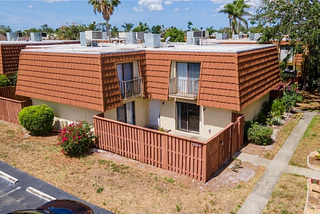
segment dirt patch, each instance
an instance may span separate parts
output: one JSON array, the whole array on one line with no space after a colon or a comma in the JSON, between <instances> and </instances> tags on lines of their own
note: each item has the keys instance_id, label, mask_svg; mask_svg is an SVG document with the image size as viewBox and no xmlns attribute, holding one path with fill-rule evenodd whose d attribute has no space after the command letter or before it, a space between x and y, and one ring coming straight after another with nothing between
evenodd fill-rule
<instances>
[{"instance_id":1,"label":"dirt patch","mask_svg":"<svg viewBox=\"0 0 320 214\"><path fill-rule=\"evenodd\" d=\"M309 160L308 159L309 163L310 168L318 170L320 170L320 156L319 152L315 151L313 152L308 156Z\"/></svg>"},{"instance_id":2,"label":"dirt patch","mask_svg":"<svg viewBox=\"0 0 320 214\"><path fill-rule=\"evenodd\" d=\"M273 191L268 203L265 208L263 213L278 213L284 214L291 213L296 213L298 214L303 213L306 201L307 189L307 180L304 176L294 175L286 173L283 173L280 178L274 190Z\"/></svg>"},{"instance_id":3,"label":"dirt patch","mask_svg":"<svg viewBox=\"0 0 320 214\"><path fill-rule=\"evenodd\" d=\"M315 179L308 179L308 200L307 205L305 211L305 213L312 214L316 214L320 213L320 181Z\"/></svg>"},{"instance_id":4,"label":"dirt patch","mask_svg":"<svg viewBox=\"0 0 320 214\"><path fill-rule=\"evenodd\" d=\"M253 144L251 143L247 144L241 151L248 154L257 155L262 158L264 158L272 160L277 153L285 142L291 133L294 128L298 123L303 115L302 113L296 113L292 115L287 119L285 124L279 127L274 127L274 132L276 135L276 140L273 144L265 146Z\"/></svg>"},{"instance_id":5,"label":"dirt patch","mask_svg":"<svg viewBox=\"0 0 320 214\"><path fill-rule=\"evenodd\" d=\"M251 191L255 184L262 175L265 168L248 163L243 163L236 173L227 168L218 175L210 180L205 184L191 178L112 154L108 152L96 153L79 159L66 157L60 153L60 149L57 145L56 136L22 138L24 134L20 126L0 121L0 144L1 150L0 159L26 172L82 199L116 213L175 213L179 212L186 213L236 213Z\"/></svg>"},{"instance_id":6,"label":"dirt patch","mask_svg":"<svg viewBox=\"0 0 320 214\"><path fill-rule=\"evenodd\" d=\"M320 149L320 115L316 115L312 120L303 136L303 137L289 163L290 164L296 166L308 168L307 162L307 158L310 153L319 149Z\"/></svg>"},{"instance_id":7,"label":"dirt patch","mask_svg":"<svg viewBox=\"0 0 320 214\"><path fill-rule=\"evenodd\" d=\"M315 111L319 112L320 110L320 93L317 91L309 91L311 92L305 91L301 91L301 95L303 96L303 100L301 103L297 103L297 108L301 110L308 111Z\"/></svg>"}]
</instances>

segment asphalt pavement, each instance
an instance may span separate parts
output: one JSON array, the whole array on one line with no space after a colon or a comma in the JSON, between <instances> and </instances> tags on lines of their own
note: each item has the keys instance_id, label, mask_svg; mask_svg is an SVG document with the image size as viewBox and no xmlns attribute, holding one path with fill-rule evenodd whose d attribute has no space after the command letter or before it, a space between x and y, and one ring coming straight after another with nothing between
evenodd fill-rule
<instances>
[{"instance_id":1,"label":"asphalt pavement","mask_svg":"<svg viewBox=\"0 0 320 214\"><path fill-rule=\"evenodd\" d=\"M32 176L5 163L0 160L0 171L13 177L19 180L17 183L12 183L0 176L0 213L6 213L11 212L16 210L27 209L33 209L47 202L49 199L45 200L27 191L28 188L31 187L44 193L54 198L61 199L69 199L79 201L87 205L92 208L95 214L111 214L112 212L108 211L84 201L60 189Z\"/></svg>"}]
</instances>

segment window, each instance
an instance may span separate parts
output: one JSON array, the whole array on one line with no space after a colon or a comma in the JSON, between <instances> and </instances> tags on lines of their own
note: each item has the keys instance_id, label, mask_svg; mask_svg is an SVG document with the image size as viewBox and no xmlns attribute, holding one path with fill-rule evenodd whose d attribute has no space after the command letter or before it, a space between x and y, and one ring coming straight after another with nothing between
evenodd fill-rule
<instances>
[{"instance_id":1,"label":"window","mask_svg":"<svg viewBox=\"0 0 320 214\"><path fill-rule=\"evenodd\" d=\"M177 121L177 127L179 130L195 132L199 132L199 106L192 104L177 102L177 112L178 116Z\"/></svg>"},{"instance_id":2,"label":"window","mask_svg":"<svg viewBox=\"0 0 320 214\"><path fill-rule=\"evenodd\" d=\"M130 124L135 125L135 103L133 102L135 101L124 104L124 105L117 108L117 119L118 121Z\"/></svg>"},{"instance_id":3,"label":"window","mask_svg":"<svg viewBox=\"0 0 320 214\"><path fill-rule=\"evenodd\" d=\"M200 63L185 63L177 62L177 74L178 92L186 93L191 94L197 94L198 92L198 82L200 74Z\"/></svg>"}]
</instances>

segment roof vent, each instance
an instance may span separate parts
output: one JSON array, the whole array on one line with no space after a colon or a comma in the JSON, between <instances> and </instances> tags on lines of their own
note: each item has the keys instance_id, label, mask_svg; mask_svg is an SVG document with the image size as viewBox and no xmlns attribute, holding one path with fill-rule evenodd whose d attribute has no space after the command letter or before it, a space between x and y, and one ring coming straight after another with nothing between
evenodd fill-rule
<instances>
[{"instance_id":1,"label":"roof vent","mask_svg":"<svg viewBox=\"0 0 320 214\"><path fill-rule=\"evenodd\" d=\"M161 41L160 43L161 38L160 34L145 33L144 35L145 41L145 45L146 47L155 48L159 48Z\"/></svg>"},{"instance_id":2,"label":"roof vent","mask_svg":"<svg viewBox=\"0 0 320 214\"><path fill-rule=\"evenodd\" d=\"M32 32L30 33L31 41L34 42L38 42L42 41L42 34L38 32Z\"/></svg>"},{"instance_id":3,"label":"roof vent","mask_svg":"<svg viewBox=\"0 0 320 214\"><path fill-rule=\"evenodd\" d=\"M252 40L258 40L261 36L261 34L259 33L250 33L249 37L251 41Z\"/></svg>"},{"instance_id":4,"label":"roof vent","mask_svg":"<svg viewBox=\"0 0 320 214\"><path fill-rule=\"evenodd\" d=\"M6 33L7 41L18 41L18 34L14 32L8 32Z\"/></svg>"},{"instance_id":5,"label":"roof vent","mask_svg":"<svg viewBox=\"0 0 320 214\"><path fill-rule=\"evenodd\" d=\"M219 40L224 40L228 39L228 34L226 33L217 33L216 35L216 39Z\"/></svg>"},{"instance_id":6,"label":"roof vent","mask_svg":"<svg viewBox=\"0 0 320 214\"><path fill-rule=\"evenodd\" d=\"M126 44L137 44L136 33L134 32L130 32L126 33Z\"/></svg>"},{"instance_id":7,"label":"roof vent","mask_svg":"<svg viewBox=\"0 0 320 214\"><path fill-rule=\"evenodd\" d=\"M201 38L202 39L210 38L209 37L209 31L188 31L187 34L187 44L190 45L200 45Z\"/></svg>"}]
</instances>

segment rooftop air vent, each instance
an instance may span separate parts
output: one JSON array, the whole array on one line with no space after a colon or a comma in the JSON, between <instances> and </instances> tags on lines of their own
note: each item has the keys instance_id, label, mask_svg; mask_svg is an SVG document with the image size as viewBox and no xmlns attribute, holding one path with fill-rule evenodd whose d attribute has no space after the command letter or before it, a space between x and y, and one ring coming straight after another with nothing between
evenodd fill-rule
<instances>
[{"instance_id":1,"label":"rooftop air vent","mask_svg":"<svg viewBox=\"0 0 320 214\"><path fill-rule=\"evenodd\" d=\"M200 40L202 39L209 38L209 32L207 31L188 31L187 34L187 44L190 45L200 45Z\"/></svg>"},{"instance_id":2,"label":"rooftop air vent","mask_svg":"<svg viewBox=\"0 0 320 214\"><path fill-rule=\"evenodd\" d=\"M224 40L228 39L228 34L224 33L217 33L216 35L216 39L219 40Z\"/></svg>"},{"instance_id":3,"label":"rooftop air vent","mask_svg":"<svg viewBox=\"0 0 320 214\"><path fill-rule=\"evenodd\" d=\"M103 35L102 31L85 31L85 36L87 40L96 40L103 39Z\"/></svg>"},{"instance_id":4,"label":"rooftop air vent","mask_svg":"<svg viewBox=\"0 0 320 214\"><path fill-rule=\"evenodd\" d=\"M38 42L42 41L42 34L38 32L32 32L30 33L31 41L34 42Z\"/></svg>"},{"instance_id":5,"label":"rooftop air vent","mask_svg":"<svg viewBox=\"0 0 320 214\"><path fill-rule=\"evenodd\" d=\"M14 32L8 32L6 33L7 41L18 41L18 34Z\"/></svg>"},{"instance_id":6,"label":"rooftop air vent","mask_svg":"<svg viewBox=\"0 0 320 214\"><path fill-rule=\"evenodd\" d=\"M154 48L158 48L160 47L160 43L161 37L160 39L160 34L145 33L144 38L145 36L145 46L147 47Z\"/></svg>"},{"instance_id":7,"label":"rooftop air vent","mask_svg":"<svg viewBox=\"0 0 320 214\"><path fill-rule=\"evenodd\" d=\"M130 32L126 33L126 44L137 44L136 33L134 32Z\"/></svg>"}]
</instances>

